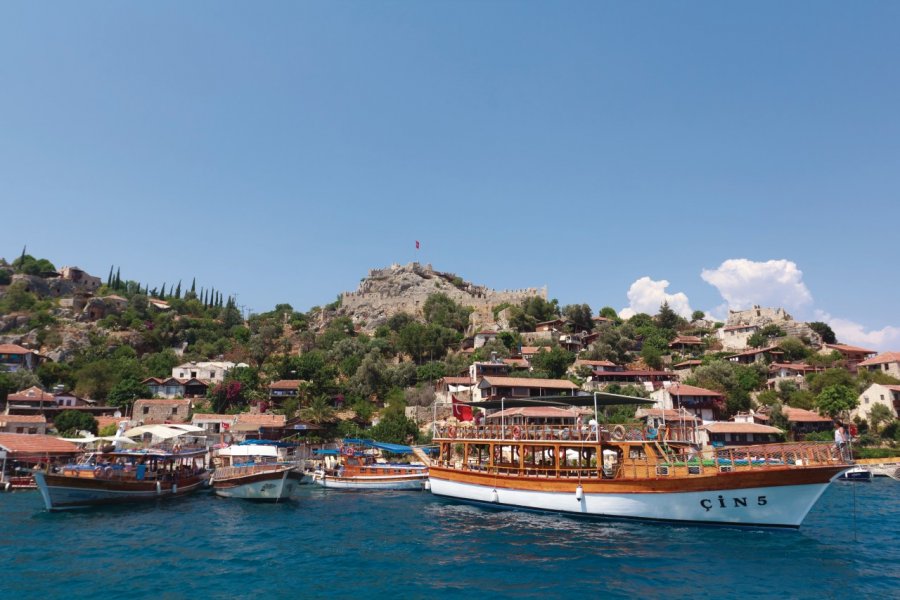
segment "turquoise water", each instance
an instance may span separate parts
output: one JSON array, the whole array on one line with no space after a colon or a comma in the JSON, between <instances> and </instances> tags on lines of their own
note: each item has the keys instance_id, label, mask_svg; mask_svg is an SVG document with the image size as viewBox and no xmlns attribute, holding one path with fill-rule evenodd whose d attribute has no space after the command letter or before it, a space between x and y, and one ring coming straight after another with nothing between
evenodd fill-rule
<instances>
[{"instance_id":1,"label":"turquoise water","mask_svg":"<svg viewBox=\"0 0 900 600\"><path fill-rule=\"evenodd\" d=\"M499 511L445 501L420 492L348 492L305 486L291 503L272 505L217 498L205 492L183 499L139 506L46 513L37 492L0 493L0 598L293 598L538 598L570 596L628 598L689 597L900 598L900 482L881 478L871 484L834 483L815 507L799 532L695 527L591 520L515 511Z\"/></svg>"}]
</instances>

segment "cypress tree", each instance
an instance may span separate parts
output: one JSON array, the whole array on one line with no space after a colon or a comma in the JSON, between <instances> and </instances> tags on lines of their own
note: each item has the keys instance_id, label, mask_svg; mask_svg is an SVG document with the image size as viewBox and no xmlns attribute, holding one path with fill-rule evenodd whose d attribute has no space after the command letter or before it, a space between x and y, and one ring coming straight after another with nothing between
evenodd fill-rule
<instances>
[{"instance_id":1,"label":"cypress tree","mask_svg":"<svg viewBox=\"0 0 900 600\"><path fill-rule=\"evenodd\" d=\"M176 299L180 299L181 291L181 282L179 279L179 281L176 288L174 296Z\"/></svg>"},{"instance_id":2,"label":"cypress tree","mask_svg":"<svg viewBox=\"0 0 900 600\"><path fill-rule=\"evenodd\" d=\"M117 268L115 278L115 290L119 290L121 285L120 272L120 268Z\"/></svg>"},{"instance_id":3,"label":"cypress tree","mask_svg":"<svg viewBox=\"0 0 900 600\"><path fill-rule=\"evenodd\" d=\"M161 289L160 296L161 299L165 299L166 295L165 288L166 290L166 283L164 282Z\"/></svg>"},{"instance_id":4,"label":"cypress tree","mask_svg":"<svg viewBox=\"0 0 900 600\"><path fill-rule=\"evenodd\" d=\"M113 266L111 265L107 281L107 287L111 288L112 287L113 275Z\"/></svg>"},{"instance_id":5,"label":"cypress tree","mask_svg":"<svg viewBox=\"0 0 900 600\"><path fill-rule=\"evenodd\" d=\"M196 278L193 278L190 292L194 294L196 293Z\"/></svg>"}]
</instances>

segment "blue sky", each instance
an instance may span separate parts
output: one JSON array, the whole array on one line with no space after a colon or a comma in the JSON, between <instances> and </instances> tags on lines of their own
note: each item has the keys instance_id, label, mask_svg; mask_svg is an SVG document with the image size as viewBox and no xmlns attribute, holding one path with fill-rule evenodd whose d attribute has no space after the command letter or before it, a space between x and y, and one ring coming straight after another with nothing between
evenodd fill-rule
<instances>
[{"instance_id":1,"label":"blue sky","mask_svg":"<svg viewBox=\"0 0 900 600\"><path fill-rule=\"evenodd\" d=\"M900 181L900 5L892 2L617 3L587 2L214 2L3 3L0 8L0 253L11 260L27 244L29 253L104 276L115 263L125 276L155 285L192 280L238 295L239 302L259 312L285 301L302 311L354 288L370 268L418 260L495 288L543 286L559 301L653 312L666 293L680 307L716 312L753 303L785 305L797 318L830 320L843 341L900 351L896 235Z\"/></svg>"}]
</instances>

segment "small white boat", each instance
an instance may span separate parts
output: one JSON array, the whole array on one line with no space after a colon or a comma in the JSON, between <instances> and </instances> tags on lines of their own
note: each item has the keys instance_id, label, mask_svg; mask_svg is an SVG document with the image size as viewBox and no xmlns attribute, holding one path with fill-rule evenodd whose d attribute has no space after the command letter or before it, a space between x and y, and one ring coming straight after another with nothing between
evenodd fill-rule
<instances>
[{"instance_id":1,"label":"small white boat","mask_svg":"<svg viewBox=\"0 0 900 600\"><path fill-rule=\"evenodd\" d=\"M428 467L422 464L377 462L376 458L377 448L386 448L395 453L403 451L411 454L413 449L404 446L359 440L351 441L370 447L366 450L356 448L346 440L342 448L334 453L338 458L327 456L326 464L316 469L312 476L312 482L327 488L365 490L423 490L428 479Z\"/></svg>"},{"instance_id":2,"label":"small white boat","mask_svg":"<svg viewBox=\"0 0 900 600\"><path fill-rule=\"evenodd\" d=\"M855 466L843 472L838 479L845 481L864 482L871 482L873 477L873 471L863 466Z\"/></svg>"},{"instance_id":3,"label":"small white boat","mask_svg":"<svg viewBox=\"0 0 900 600\"><path fill-rule=\"evenodd\" d=\"M222 466L217 466L212 477L212 486L216 495L224 497L277 502L290 497L298 482L289 476L297 465L279 461L278 447L274 445L253 444L249 445L238 444L219 450L216 461L223 462Z\"/></svg>"}]
</instances>

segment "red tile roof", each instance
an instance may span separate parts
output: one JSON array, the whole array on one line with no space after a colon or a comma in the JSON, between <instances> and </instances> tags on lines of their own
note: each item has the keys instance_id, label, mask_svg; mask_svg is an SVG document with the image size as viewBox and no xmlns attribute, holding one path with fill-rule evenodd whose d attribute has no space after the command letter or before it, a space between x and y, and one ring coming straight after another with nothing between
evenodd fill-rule
<instances>
[{"instance_id":1,"label":"red tile roof","mask_svg":"<svg viewBox=\"0 0 900 600\"><path fill-rule=\"evenodd\" d=\"M282 426L286 423L286 419L285 415L265 414L241 413L237 415L236 423L246 425L250 424L262 426Z\"/></svg>"},{"instance_id":2,"label":"red tile roof","mask_svg":"<svg viewBox=\"0 0 900 600\"><path fill-rule=\"evenodd\" d=\"M520 352L522 355L529 354L536 354L544 346L522 346Z\"/></svg>"},{"instance_id":3,"label":"red tile roof","mask_svg":"<svg viewBox=\"0 0 900 600\"><path fill-rule=\"evenodd\" d=\"M175 406L190 405L191 401L190 399L163 399L155 398L153 399L139 399L135 400L135 407L139 403L143 406Z\"/></svg>"},{"instance_id":4,"label":"red tile roof","mask_svg":"<svg viewBox=\"0 0 900 600\"><path fill-rule=\"evenodd\" d=\"M200 422L204 421L215 422L233 422L237 418L235 414L197 413L196 413L192 417L192 422Z\"/></svg>"},{"instance_id":5,"label":"red tile roof","mask_svg":"<svg viewBox=\"0 0 900 600\"><path fill-rule=\"evenodd\" d=\"M841 344L824 344L825 347L837 350L840 352L857 353L873 354L877 351L849 345Z\"/></svg>"},{"instance_id":6,"label":"red tile roof","mask_svg":"<svg viewBox=\"0 0 900 600\"><path fill-rule=\"evenodd\" d=\"M693 366L697 366L702 365L702 361L694 359L695 360L690 360L684 361L673 366L673 368L681 368Z\"/></svg>"},{"instance_id":7,"label":"red tile roof","mask_svg":"<svg viewBox=\"0 0 900 600\"><path fill-rule=\"evenodd\" d=\"M445 376L438 381L442 382L448 385L468 385L472 383L471 379L467 376Z\"/></svg>"},{"instance_id":8,"label":"red tile roof","mask_svg":"<svg viewBox=\"0 0 900 600\"><path fill-rule=\"evenodd\" d=\"M687 345L702 345L703 342L700 337L694 336L678 336L669 343L669 347L680 344Z\"/></svg>"},{"instance_id":9,"label":"red tile roof","mask_svg":"<svg viewBox=\"0 0 900 600\"><path fill-rule=\"evenodd\" d=\"M118 426L119 422L129 420L125 417L103 416L94 416L98 424L98 431L110 425L114 425Z\"/></svg>"},{"instance_id":10,"label":"red tile roof","mask_svg":"<svg viewBox=\"0 0 900 600\"><path fill-rule=\"evenodd\" d=\"M523 358L506 358L501 361L509 366L526 367L530 366L527 360Z\"/></svg>"},{"instance_id":11,"label":"red tile roof","mask_svg":"<svg viewBox=\"0 0 900 600\"><path fill-rule=\"evenodd\" d=\"M297 390L300 384L304 383L304 380L298 380L281 380L273 382L268 387L273 390Z\"/></svg>"},{"instance_id":12,"label":"red tile roof","mask_svg":"<svg viewBox=\"0 0 900 600\"><path fill-rule=\"evenodd\" d=\"M551 379L487 376L482 381L493 387L512 387L535 388L562 389L567 389L571 390L578 389L577 385L570 381L566 380Z\"/></svg>"},{"instance_id":13,"label":"red tile roof","mask_svg":"<svg viewBox=\"0 0 900 600\"><path fill-rule=\"evenodd\" d=\"M45 435L23 434L0 433L0 448L6 449L13 458L24 456L38 456L46 454L76 454L81 451L76 444L64 441L52 436Z\"/></svg>"},{"instance_id":14,"label":"red tile roof","mask_svg":"<svg viewBox=\"0 0 900 600\"><path fill-rule=\"evenodd\" d=\"M10 423L47 423L46 418L42 415L0 415L0 426L4 426Z\"/></svg>"},{"instance_id":15,"label":"red tile roof","mask_svg":"<svg viewBox=\"0 0 900 600\"><path fill-rule=\"evenodd\" d=\"M0 354L10 354L14 355L19 354L31 354L33 350L30 350L21 346L13 344L0 344Z\"/></svg>"},{"instance_id":16,"label":"red tile roof","mask_svg":"<svg viewBox=\"0 0 900 600\"><path fill-rule=\"evenodd\" d=\"M701 396L718 397L725 395L721 392L683 384L674 384L665 389L673 396Z\"/></svg>"},{"instance_id":17,"label":"red tile roof","mask_svg":"<svg viewBox=\"0 0 900 600\"><path fill-rule=\"evenodd\" d=\"M831 418L820 415L816 412L803 409L784 406L782 412L786 419L791 422L830 422Z\"/></svg>"},{"instance_id":18,"label":"red tile roof","mask_svg":"<svg viewBox=\"0 0 900 600\"><path fill-rule=\"evenodd\" d=\"M761 424L753 423L725 422L716 422L700 426L711 433L744 433L767 434L777 434L784 433L780 429L775 427Z\"/></svg>"},{"instance_id":19,"label":"red tile roof","mask_svg":"<svg viewBox=\"0 0 900 600\"><path fill-rule=\"evenodd\" d=\"M770 346L763 348L756 348L732 355L731 355L726 358L732 358L742 356L750 356L768 352L778 354L784 353L776 346Z\"/></svg>"},{"instance_id":20,"label":"red tile roof","mask_svg":"<svg viewBox=\"0 0 900 600\"><path fill-rule=\"evenodd\" d=\"M583 365L592 366L605 366L614 367L617 365L611 361L605 360L594 360L582 359L578 359L574 362L574 366L579 366Z\"/></svg>"},{"instance_id":21,"label":"red tile roof","mask_svg":"<svg viewBox=\"0 0 900 600\"><path fill-rule=\"evenodd\" d=\"M31 387L8 395L8 401L31 401L36 400L55 401L55 397L36 386Z\"/></svg>"},{"instance_id":22,"label":"red tile roof","mask_svg":"<svg viewBox=\"0 0 900 600\"><path fill-rule=\"evenodd\" d=\"M639 409L639 414L645 417L661 417L668 421L683 421L687 422L700 421L700 419L693 415L679 410L669 409L652 408L650 409Z\"/></svg>"},{"instance_id":23,"label":"red tile roof","mask_svg":"<svg viewBox=\"0 0 900 600\"><path fill-rule=\"evenodd\" d=\"M885 352L859 363L859 366L865 366L889 363L900 362L900 352Z\"/></svg>"}]
</instances>

